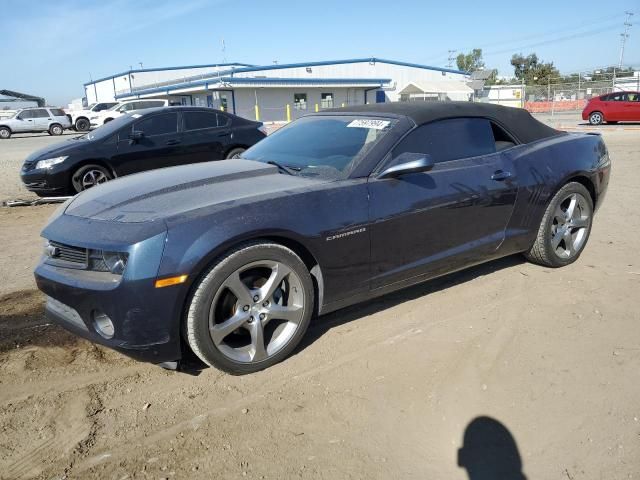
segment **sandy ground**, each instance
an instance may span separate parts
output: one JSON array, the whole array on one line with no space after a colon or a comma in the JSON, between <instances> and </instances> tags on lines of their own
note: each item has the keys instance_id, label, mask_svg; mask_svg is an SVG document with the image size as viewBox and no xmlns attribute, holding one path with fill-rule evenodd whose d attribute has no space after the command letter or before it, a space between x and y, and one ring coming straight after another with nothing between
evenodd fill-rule
<instances>
[{"instance_id":1,"label":"sandy ground","mask_svg":"<svg viewBox=\"0 0 640 480\"><path fill-rule=\"evenodd\" d=\"M518 257L507 258L320 318L313 325L301 350L286 362L252 376L232 377L209 368L194 376L139 363L79 339L42 320L42 296L36 292L29 272L41 249L38 231L55 206L0 209L1 272L0 295L0 478L145 478L324 478L513 479L520 470L530 479L624 479L640 477L640 296L640 213L639 131L617 128L604 131L614 164L608 197L597 215L590 242L580 260L566 269L552 270L525 263ZM460 459L467 469L458 466L458 449L465 445Z\"/></svg>"}]
</instances>

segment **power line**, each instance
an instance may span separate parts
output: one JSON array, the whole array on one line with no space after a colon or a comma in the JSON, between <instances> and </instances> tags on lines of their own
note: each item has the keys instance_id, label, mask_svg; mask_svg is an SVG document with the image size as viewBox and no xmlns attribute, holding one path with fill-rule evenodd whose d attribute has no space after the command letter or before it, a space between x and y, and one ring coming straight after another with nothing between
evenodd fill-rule
<instances>
[{"instance_id":1,"label":"power line","mask_svg":"<svg viewBox=\"0 0 640 480\"><path fill-rule=\"evenodd\" d=\"M454 56L455 52L456 54L456 50L448 50L448 65L447 63L448 68L452 68L452 63L455 57Z\"/></svg>"}]
</instances>

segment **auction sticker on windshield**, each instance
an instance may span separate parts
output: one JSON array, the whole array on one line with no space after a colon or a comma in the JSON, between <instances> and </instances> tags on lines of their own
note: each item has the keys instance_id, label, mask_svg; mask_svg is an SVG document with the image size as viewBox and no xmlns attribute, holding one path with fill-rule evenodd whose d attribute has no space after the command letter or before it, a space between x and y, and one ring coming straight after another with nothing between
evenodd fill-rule
<instances>
[{"instance_id":1,"label":"auction sticker on windshield","mask_svg":"<svg viewBox=\"0 0 640 480\"><path fill-rule=\"evenodd\" d=\"M361 128L374 129L381 130L387 127L390 123L390 121L370 119L356 119L349 123L346 127L357 128Z\"/></svg>"}]
</instances>

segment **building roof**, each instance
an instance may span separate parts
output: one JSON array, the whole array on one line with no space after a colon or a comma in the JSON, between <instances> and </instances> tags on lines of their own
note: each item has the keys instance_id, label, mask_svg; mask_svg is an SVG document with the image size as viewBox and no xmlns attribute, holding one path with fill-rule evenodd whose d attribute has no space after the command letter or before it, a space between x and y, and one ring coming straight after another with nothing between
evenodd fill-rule
<instances>
[{"instance_id":1,"label":"building roof","mask_svg":"<svg viewBox=\"0 0 640 480\"><path fill-rule=\"evenodd\" d=\"M214 77L216 78L194 82L181 83L160 87L155 87L137 90L116 95L115 98L118 99L161 93L172 94L187 93L187 91L195 91L209 88L209 85L223 84L230 87L252 86L253 87L268 86L272 87L276 86L311 86L320 87L324 86L341 87L380 87L390 83L392 79L376 78L285 78L267 77L263 78L249 77Z\"/></svg>"},{"instance_id":2,"label":"building roof","mask_svg":"<svg viewBox=\"0 0 640 480\"><path fill-rule=\"evenodd\" d=\"M132 69L87 82L82 85L85 86L90 85L114 78L137 73L143 72L166 71L188 69L203 68L226 67L255 67L255 65L243 63L221 63L217 64L208 64L192 65L168 67L163 67L140 69ZM230 71L228 69L224 71Z\"/></svg>"},{"instance_id":3,"label":"building roof","mask_svg":"<svg viewBox=\"0 0 640 480\"><path fill-rule=\"evenodd\" d=\"M515 136L518 141L527 143L562 133L538 121L527 111L523 109L483 103L446 101L448 102L396 102L351 106L326 110L322 112L359 113L385 115L396 115L405 116L413 120L418 125L438 120L463 117L471 117L486 118L494 121L506 129Z\"/></svg>"},{"instance_id":4,"label":"building roof","mask_svg":"<svg viewBox=\"0 0 640 480\"><path fill-rule=\"evenodd\" d=\"M131 70L85 83L84 86L132 73L142 72L196 68L213 67L221 67L228 66L232 68L213 73L212 76L240 73L295 68L358 63L383 63L442 72L467 75L467 72L453 69L437 67L426 65L372 57L367 58L358 58L339 60L319 61L269 65L262 65L264 66L238 63L232 63L205 65L195 65L172 67L145 69Z\"/></svg>"}]
</instances>

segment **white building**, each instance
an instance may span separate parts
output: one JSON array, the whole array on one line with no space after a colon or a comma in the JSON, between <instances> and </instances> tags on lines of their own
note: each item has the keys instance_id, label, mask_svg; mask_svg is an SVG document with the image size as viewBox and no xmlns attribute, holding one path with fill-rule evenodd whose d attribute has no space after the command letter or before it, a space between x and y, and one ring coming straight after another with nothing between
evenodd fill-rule
<instances>
[{"instance_id":1,"label":"white building","mask_svg":"<svg viewBox=\"0 0 640 480\"><path fill-rule=\"evenodd\" d=\"M467 73L456 70L375 58L355 59L261 66L234 63L214 65L200 65L166 68L130 70L84 84L87 103L144 98L161 98L172 99L184 105L200 105L223 109L247 118L257 118L263 121L280 121L293 119L311 111L353 104L376 103L403 100L469 100L474 92L466 85Z\"/></svg>"}]
</instances>

